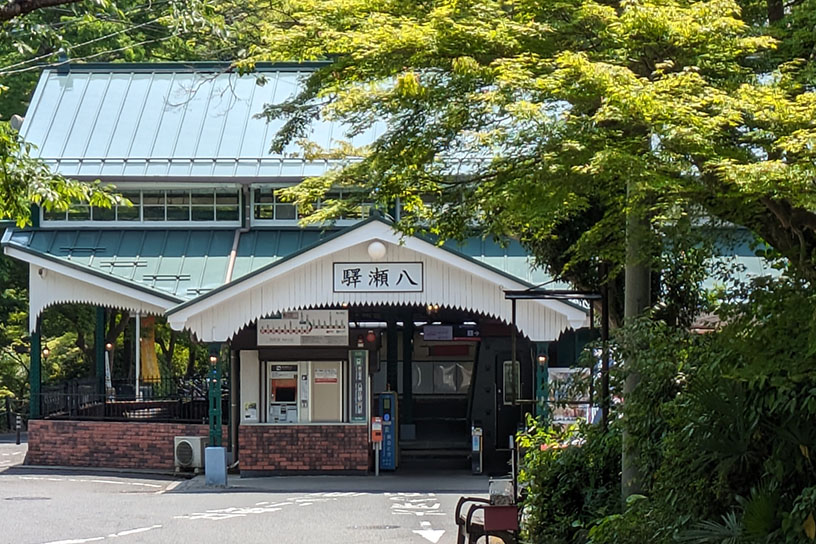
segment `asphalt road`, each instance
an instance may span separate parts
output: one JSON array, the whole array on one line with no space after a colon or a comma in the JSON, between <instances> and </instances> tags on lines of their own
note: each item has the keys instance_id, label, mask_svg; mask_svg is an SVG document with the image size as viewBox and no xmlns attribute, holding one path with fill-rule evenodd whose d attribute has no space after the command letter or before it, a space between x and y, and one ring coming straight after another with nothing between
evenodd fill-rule
<instances>
[{"instance_id":1,"label":"asphalt road","mask_svg":"<svg viewBox=\"0 0 816 544\"><path fill-rule=\"evenodd\" d=\"M56 544L164 542L229 543L381 543L385 542L453 544L456 540L454 508L461 495L485 494L488 480L465 474L440 473L359 477L305 477L232 479L228 489L206 488L202 477L184 481L165 476L72 470L39 469L21 466L26 447L0 441L0 543L39 544Z\"/></svg>"}]
</instances>

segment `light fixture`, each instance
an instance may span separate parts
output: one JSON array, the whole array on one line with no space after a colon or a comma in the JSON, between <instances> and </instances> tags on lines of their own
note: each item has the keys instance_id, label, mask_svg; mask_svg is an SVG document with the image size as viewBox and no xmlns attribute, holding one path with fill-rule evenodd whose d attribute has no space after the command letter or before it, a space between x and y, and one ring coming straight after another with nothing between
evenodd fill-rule
<instances>
[{"instance_id":1,"label":"light fixture","mask_svg":"<svg viewBox=\"0 0 816 544\"><path fill-rule=\"evenodd\" d=\"M369 343L373 343L376 341L377 337L374 331L372 330L368 330L366 336L366 341Z\"/></svg>"},{"instance_id":2,"label":"light fixture","mask_svg":"<svg viewBox=\"0 0 816 544\"><path fill-rule=\"evenodd\" d=\"M539 354L537 360L538 358L538 364L541 366L545 366L547 363L547 355L543 354Z\"/></svg>"},{"instance_id":3,"label":"light fixture","mask_svg":"<svg viewBox=\"0 0 816 544\"><path fill-rule=\"evenodd\" d=\"M47 346L43 348L42 353L42 354L44 358L48 358L50 354L50 350Z\"/></svg>"},{"instance_id":4,"label":"light fixture","mask_svg":"<svg viewBox=\"0 0 816 544\"><path fill-rule=\"evenodd\" d=\"M359 335L358 334L356 343L358 348L360 348L364 347L365 343L364 344L364 339L363 335Z\"/></svg>"},{"instance_id":5,"label":"light fixture","mask_svg":"<svg viewBox=\"0 0 816 544\"><path fill-rule=\"evenodd\" d=\"M382 242L378 241L372 241L368 246L367 250L369 255L371 259L376 260L382 259L386 253L386 246Z\"/></svg>"},{"instance_id":6,"label":"light fixture","mask_svg":"<svg viewBox=\"0 0 816 544\"><path fill-rule=\"evenodd\" d=\"M218 360L218 356L215 354L211 354L209 358L210 364L213 365L217 364Z\"/></svg>"},{"instance_id":7,"label":"light fixture","mask_svg":"<svg viewBox=\"0 0 816 544\"><path fill-rule=\"evenodd\" d=\"M112 351L114 346L113 345L113 344L109 342L105 344L105 349L108 351Z\"/></svg>"}]
</instances>

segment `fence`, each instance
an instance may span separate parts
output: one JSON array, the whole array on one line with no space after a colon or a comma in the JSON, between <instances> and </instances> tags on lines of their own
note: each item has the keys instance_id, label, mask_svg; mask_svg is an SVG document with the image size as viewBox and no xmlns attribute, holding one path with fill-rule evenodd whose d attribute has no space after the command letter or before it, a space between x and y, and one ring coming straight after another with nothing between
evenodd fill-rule
<instances>
[{"instance_id":1,"label":"fence","mask_svg":"<svg viewBox=\"0 0 816 544\"><path fill-rule=\"evenodd\" d=\"M16 421L19 414L22 418L22 428L25 429L27 425L28 405L26 401L10 398L12 397L5 397L0 400L0 433L14 432L16 429Z\"/></svg>"},{"instance_id":2,"label":"fence","mask_svg":"<svg viewBox=\"0 0 816 544\"><path fill-rule=\"evenodd\" d=\"M98 390L98 384L95 379L75 380L56 385L44 387L39 399L42 417L49 419L79 419L124 421L131 420L147 420L159 422L179 422L204 423L208 422L209 406L206 385L203 378L190 379L168 378L140 380L138 396L134 382L114 382L102 394ZM227 393L229 384L222 384L222 413L228 413L229 403Z\"/></svg>"}]
</instances>

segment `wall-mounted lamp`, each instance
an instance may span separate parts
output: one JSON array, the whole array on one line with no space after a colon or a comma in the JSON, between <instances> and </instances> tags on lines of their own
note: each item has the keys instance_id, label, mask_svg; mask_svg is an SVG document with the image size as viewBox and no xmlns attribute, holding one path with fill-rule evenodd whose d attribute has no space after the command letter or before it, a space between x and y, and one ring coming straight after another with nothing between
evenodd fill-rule
<instances>
[{"instance_id":1,"label":"wall-mounted lamp","mask_svg":"<svg viewBox=\"0 0 816 544\"><path fill-rule=\"evenodd\" d=\"M386 252L386 246L382 242L378 241L372 241L368 246L367 250L369 257L373 260L377 260L381 259L385 256Z\"/></svg>"},{"instance_id":2,"label":"wall-mounted lamp","mask_svg":"<svg viewBox=\"0 0 816 544\"><path fill-rule=\"evenodd\" d=\"M211 354L209 357L209 361L211 365L216 365L218 361L218 356L215 354Z\"/></svg>"},{"instance_id":3,"label":"wall-mounted lamp","mask_svg":"<svg viewBox=\"0 0 816 544\"><path fill-rule=\"evenodd\" d=\"M432 313L438 311L440 307L439 304L428 304L426 308L428 313Z\"/></svg>"},{"instance_id":4,"label":"wall-mounted lamp","mask_svg":"<svg viewBox=\"0 0 816 544\"><path fill-rule=\"evenodd\" d=\"M368 330L366 336L366 341L370 344L372 344L377 341L377 337L376 333L372 330Z\"/></svg>"},{"instance_id":5,"label":"wall-mounted lamp","mask_svg":"<svg viewBox=\"0 0 816 544\"><path fill-rule=\"evenodd\" d=\"M105 344L105 347L106 351L112 351L114 347L112 343L109 342Z\"/></svg>"},{"instance_id":6,"label":"wall-mounted lamp","mask_svg":"<svg viewBox=\"0 0 816 544\"><path fill-rule=\"evenodd\" d=\"M44 358L48 358L50 354L50 350L47 346L45 347L44 347L42 351L42 355Z\"/></svg>"},{"instance_id":7,"label":"wall-mounted lamp","mask_svg":"<svg viewBox=\"0 0 816 544\"><path fill-rule=\"evenodd\" d=\"M548 356L544 354L540 354L537 359L539 366L544 366L547 364Z\"/></svg>"}]
</instances>

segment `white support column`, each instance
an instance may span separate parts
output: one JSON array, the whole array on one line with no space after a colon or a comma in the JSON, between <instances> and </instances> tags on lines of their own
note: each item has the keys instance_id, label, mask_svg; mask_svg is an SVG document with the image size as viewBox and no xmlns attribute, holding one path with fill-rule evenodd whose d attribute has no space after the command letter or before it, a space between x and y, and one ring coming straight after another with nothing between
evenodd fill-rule
<instances>
[{"instance_id":1,"label":"white support column","mask_svg":"<svg viewBox=\"0 0 816 544\"><path fill-rule=\"evenodd\" d=\"M140 389L140 377L141 355L141 313L137 312L135 316L136 323L135 326L135 366L136 364L135 373L135 396L136 400L141 400L142 397Z\"/></svg>"}]
</instances>

